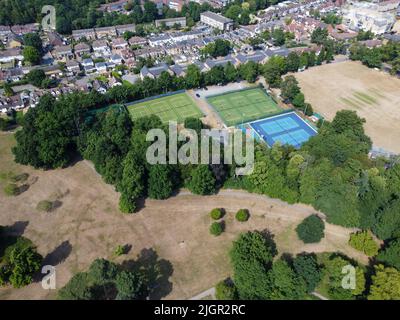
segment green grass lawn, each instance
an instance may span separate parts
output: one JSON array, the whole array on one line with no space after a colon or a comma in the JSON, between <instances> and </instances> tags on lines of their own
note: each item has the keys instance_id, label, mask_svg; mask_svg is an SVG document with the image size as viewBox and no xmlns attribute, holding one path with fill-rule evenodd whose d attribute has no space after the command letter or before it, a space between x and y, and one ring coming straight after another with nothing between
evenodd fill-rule
<instances>
[{"instance_id":1,"label":"green grass lawn","mask_svg":"<svg viewBox=\"0 0 400 320\"><path fill-rule=\"evenodd\" d=\"M259 88L250 89L231 92L207 98L208 101L218 113L227 126L232 126L259 119L282 111L280 107L276 104L270 96L265 93L263 89Z\"/></svg>"},{"instance_id":2,"label":"green grass lawn","mask_svg":"<svg viewBox=\"0 0 400 320\"><path fill-rule=\"evenodd\" d=\"M137 103L127 104L127 108L130 115L133 120L146 116L153 115L157 115L163 123L167 123L169 121L175 121L182 124L186 118L191 117L199 118L203 116L202 112L198 108L193 100L185 93L180 93Z\"/></svg>"}]
</instances>

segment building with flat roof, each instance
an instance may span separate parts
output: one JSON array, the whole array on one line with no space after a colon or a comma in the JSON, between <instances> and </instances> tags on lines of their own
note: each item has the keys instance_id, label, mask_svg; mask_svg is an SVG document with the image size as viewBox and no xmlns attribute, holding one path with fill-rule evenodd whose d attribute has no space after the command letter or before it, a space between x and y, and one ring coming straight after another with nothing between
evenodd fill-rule
<instances>
[{"instance_id":1,"label":"building with flat roof","mask_svg":"<svg viewBox=\"0 0 400 320\"><path fill-rule=\"evenodd\" d=\"M206 12L201 13L200 21L205 24L214 28L224 31L228 31L233 29L234 24L233 20L230 19L223 16L210 11L206 11Z\"/></svg>"},{"instance_id":2,"label":"building with flat roof","mask_svg":"<svg viewBox=\"0 0 400 320\"><path fill-rule=\"evenodd\" d=\"M382 34L390 31L393 26L395 22L395 11L389 12L385 10L379 10L383 7L376 3L362 2L353 2L346 6L342 9L343 13L343 22L346 26L355 31L362 30L366 31L370 30L375 34ZM387 5L382 8L385 8L389 5Z\"/></svg>"},{"instance_id":3,"label":"building with flat roof","mask_svg":"<svg viewBox=\"0 0 400 320\"><path fill-rule=\"evenodd\" d=\"M164 25L167 27L173 27L174 25L178 25L183 28L186 27L186 17L177 17L179 18L161 19L155 20L155 23L156 27L160 27Z\"/></svg>"}]
</instances>

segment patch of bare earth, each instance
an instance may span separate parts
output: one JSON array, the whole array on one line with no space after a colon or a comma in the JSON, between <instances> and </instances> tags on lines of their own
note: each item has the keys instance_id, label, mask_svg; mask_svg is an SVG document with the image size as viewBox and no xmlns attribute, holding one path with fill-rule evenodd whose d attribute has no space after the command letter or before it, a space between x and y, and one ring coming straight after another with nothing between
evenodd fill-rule
<instances>
[{"instance_id":1,"label":"patch of bare earth","mask_svg":"<svg viewBox=\"0 0 400 320\"><path fill-rule=\"evenodd\" d=\"M102 257L112 259L118 262L135 258L145 249L155 249L159 258L170 262L172 267L165 276L163 298L172 299L187 299L215 285L215 283L231 273L228 252L234 239L243 231L268 229L274 234L279 252L328 251L340 250L364 263L367 258L347 245L348 237L351 230L327 224L325 238L318 244L305 245L297 239L294 229L303 218L315 212L311 207L303 205L289 205L281 201L241 191L225 190L214 196L202 197L182 191L179 195L163 201L147 200L140 212L130 215L124 215L118 211L118 195L111 186L104 183L101 178L86 161L81 161L68 168L49 171L34 170L28 167L14 164L9 149L14 142L12 135L0 135L1 148L0 163L0 172L11 169L17 173L26 172L30 174L29 181L33 182L27 191L15 197L6 197L2 191L5 182L0 180L0 225L19 226L20 231L34 242L43 256L47 256L47 261L56 265L58 288L63 286L75 272L86 270L95 258ZM0 299L51 299L56 297L55 291L44 291L38 281L26 287L18 289L7 287L0 288ZM208 214L214 207L221 207L227 210L225 218L226 230L219 238L209 234L210 219ZM36 208L38 201L55 197L61 202L59 207L50 213L39 212ZM234 219L234 215L239 208L249 208L251 216L248 222L240 223ZM113 257L113 251L118 244L128 244L133 246L128 254L117 258Z\"/></svg>"},{"instance_id":2,"label":"patch of bare earth","mask_svg":"<svg viewBox=\"0 0 400 320\"><path fill-rule=\"evenodd\" d=\"M396 153L400 153L400 145L399 141L400 133L400 79L380 71L368 68L360 63L352 61L347 61L343 62L333 63L312 68L300 73L295 74L305 95L306 100L311 103L315 111L320 113L329 120L333 119L337 111L344 109L354 110L357 111L358 115L366 119L365 129L367 134L372 138L374 145Z\"/></svg>"}]
</instances>

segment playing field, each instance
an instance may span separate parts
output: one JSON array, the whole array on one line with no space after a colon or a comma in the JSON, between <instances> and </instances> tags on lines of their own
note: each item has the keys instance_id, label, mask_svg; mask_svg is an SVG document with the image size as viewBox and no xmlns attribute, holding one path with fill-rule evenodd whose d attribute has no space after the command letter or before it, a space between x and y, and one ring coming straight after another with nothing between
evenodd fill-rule
<instances>
[{"instance_id":1,"label":"playing field","mask_svg":"<svg viewBox=\"0 0 400 320\"><path fill-rule=\"evenodd\" d=\"M311 137L317 134L316 130L309 125L294 112L290 112L271 117L253 122L249 124L254 131L271 147L277 142L283 144L288 144L298 148Z\"/></svg>"},{"instance_id":2,"label":"playing field","mask_svg":"<svg viewBox=\"0 0 400 320\"><path fill-rule=\"evenodd\" d=\"M130 103L126 105L132 119L137 119L145 116L156 115L160 118L163 123L167 123L169 121L175 121L182 124L186 118L191 117L199 118L203 116L202 112L197 107L192 99L185 93L179 93L171 95L140 102Z\"/></svg>"},{"instance_id":3,"label":"playing field","mask_svg":"<svg viewBox=\"0 0 400 320\"><path fill-rule=\"evenodd\" d=\"M265 93L263 89L259 88L249 89L226 93L219 95L208 97L207 100L209 103L216 111L227 126L232 126L262 118L282 111L272 98Z\"/></svg>"},{"instance_id":4,"label":"playing field","mask_svg":"<svg viewBox=\"0 0 400 320\"><path fill-rule=\"evenodd\" d=\"M379 147L391 152L400 153L400 145L399 141L400 133L400 79L367 67L358 62L350 61L328 64L312 68L295 74L307 102L311 103L315 111L331 121L339 110L346 109L356 111L359 116L366 119L365 127L366 133L371 137L375 147Z\"/></svg>"}]
</instances>

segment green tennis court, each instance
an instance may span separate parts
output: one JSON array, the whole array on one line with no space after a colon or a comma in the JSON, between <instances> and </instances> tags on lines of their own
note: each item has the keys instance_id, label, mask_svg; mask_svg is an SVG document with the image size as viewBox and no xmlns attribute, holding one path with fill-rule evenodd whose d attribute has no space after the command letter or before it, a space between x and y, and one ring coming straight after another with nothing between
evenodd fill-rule
<instances>
[{"instance_id":1,"label":"green tennis court","mask_svg":"<svg viewBox=\"0 0 400 320\"><path fill-rule=\"evenodd\" d=\"M126 105L132 119L137 119L145 116L156 115L160 118L163 123L167 123L169 121L175 121L182 124L186 118L191 117L199 118L203 116L202 112L198 108L193 100L185 93L179 93L136 103L126 104Z\"/></svg>"},{"instance_id":2,"label":"green tennis court","mask_svg":"<svg viewBox=\"0 0 400 320\"><path fill-rule=\"evenodd\" d=\"M232 126L266 117L267 116L281 112L282 110L262 88L253 88L231 92L230 92L219 95L208 97L207 100L220 116L227 126Z\"/></svg>"}]
</instances>

